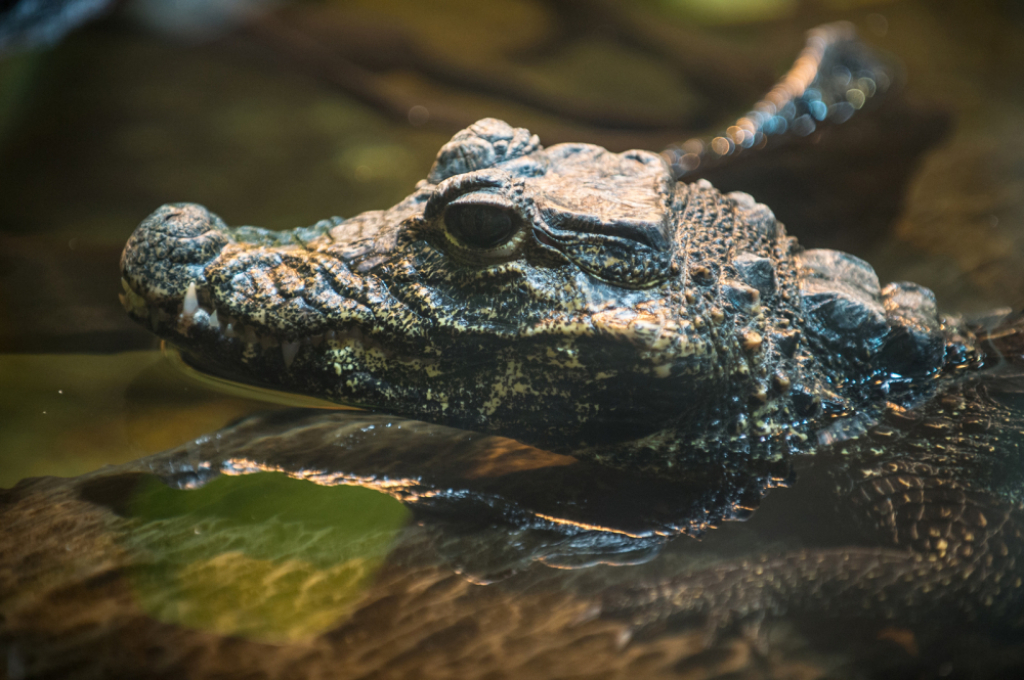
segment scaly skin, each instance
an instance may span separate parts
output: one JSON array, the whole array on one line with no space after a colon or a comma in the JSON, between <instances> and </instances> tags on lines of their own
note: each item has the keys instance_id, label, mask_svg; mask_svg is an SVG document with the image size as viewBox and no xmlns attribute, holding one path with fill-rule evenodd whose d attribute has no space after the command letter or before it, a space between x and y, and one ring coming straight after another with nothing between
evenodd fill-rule
<instances>
[{"instance_id":1,"label":"scaly skin","mask_svg":"<svg viewBox=\"0 0 1024 680\"><path fill-rule=\"evenodd\" d=\"M246 229L232 230L197 205L164 206L137 229L123 257L127 309L204 366L232 376L457 427L499 434L620 468L710 483L721 494L701 501L706 522L729 516L769 487L762 463L817 449L839 457L831 473L861 522L881 539L881 546L809 551L731 565L604 594L605 612L645 624L702 612L716 619L767 611L852 607L894 616L943 608L1019 622L1021 615L1022 485L1017 444L999 440L1022 421L1014 410L987 396L985 365L1019 353L1019 321L980 336L955 319L939 318L931 292L908 282L881 287L869 264L837 251L802 250L765 207L743 193L722 195L705 182L675 184L660 157L642 151L614 154L590 145L559 145L546 150L526 131L486 119L457 135L439 154L427 180L395 208L284 235ZM213 312L243 338L231 337L209 321ZM300 341L293 359L278 345ZM334 332L313 342L302 337Z\"/></svg>"},{"instance_id":2,"label":"scaly skin","mask_svg":"<svg viewBox=\"0 0 1024 680\"><path fill-rule=\"evenodd\" d=\"M643 152L612 154L587 144L544 148L528 133L488 119L455 136L415 194L391 209L284 233L227 226L198 205L164 206L137 229L123 257L124 306L203 367L238 378L533 442L598 462L574 462L506 440L373 414L305 413L258 416L164 454L71 480L30 480L0 494L0 525L8 529L0 554L0 652L11 676L326 677L811 677L865 674L804 650L769 649L714 636L727 622L802 615L877 619L915 627L889 634L926 653L904 669L916 676L941 675L947 657L960 672L994 675L1021 663L1024 648L957 623L980 619L1013 636L1024 615L1024 479L1017 436L1024 428L1014 372L994 373L997 358L1022 355L1019 318L980 334L937 314L930 292L908 283L881 287L868 264L834 251L801 251L765 207L743 194L722 195L706 184L680 185L659 157ZM166 612L205 606L226 583L261 581L225 617L247 624L267 601L297 619L338 616L329 589L344 569L311 569L307 562L331 553L335 528L282 518L273 503L240 529L203 513L132 518L138 491L155 476L174 487L195 488L218 476L275 471L326 486L361 485L393 495L417 513L368 591L325 632L298 641L269 644L168 622L139 606L137 575L172 567L216 576L190 599L187 579L156 591ZM659 555L668 538L746 515L767 488L786 483L789 451L817 451L804 480L822 475L865 535L764 554L744 540L745 556L708 565L679 544ZM966 632L973 636L952 658L945 653ZM595 564L619 564L617 569L565 569Z\"/></svg>"},{"instance_id":3,"label":"scaly skin","mask_svg":"<svg viewBox=\"0 0 1024 680\"><path fill-rule=\"evenodd\" d=\"M668 522L645 516L644 521L694 533L757 502L775 478L763 465L816 449L847 505L877 543L764 556L607 589L599 595L604 615L646 630L705 615L713 624L789 611L855 611L907 621L946 611L1018 625L1024 615L1021 566L1024 487L1017 444L1005 438L1023 424L1018 411L991 397L987 366L1019 355L1020 322L1012 319L981 335L955 319L939 317L931 291L906 282L881 287L870 265L843 252L801 249L767 208L741 192L723 196L707 183L676 184L662 158L642 151L613 154L588 144L541 148L537 139L500 121L485 120L454 136L415 193L394 208L281 234L246 228L232 230L198 205L163 206L136 230L123 255L126 309L180 347L199 365L230 376L471 430L498 434L640 474L710 485L716 491ZM594 525L568 502L553 517L576 527Z\"/></svg>"},{"instance_id":4,"label":"scaly skin","mask_svg":"<svg viewBox=\"0 0 1024 680\"><path fill-rule=\"evenodd\" d=\"M931 392L932 380L894 383L891 376L924 378L975 358L970 333L937 316L931 292L909 283L881 288L871 266L842 252L801 250L768 208L742 193L722 195L705 182L677 184L662 157L640 150L616 154L588 144L564 144L544 149L528 131L488 118L461 132L442 148L426 181L395 207L278 234L249 227L231 229L200 205L178 204L161 207L132 234L122 258L125 307L133 317L183 349L200 367L243 380L456 427L509 436L525 442L623 467L669 468L692 460L782 456L831 423L837 414L862 412L886 397L912 403Z\"/></svg>"}]
</instances>

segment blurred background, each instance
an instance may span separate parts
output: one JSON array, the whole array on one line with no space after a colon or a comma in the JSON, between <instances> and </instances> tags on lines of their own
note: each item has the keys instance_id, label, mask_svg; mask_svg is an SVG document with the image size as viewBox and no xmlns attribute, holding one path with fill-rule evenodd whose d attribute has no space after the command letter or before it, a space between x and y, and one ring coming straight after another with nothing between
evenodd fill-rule
<instances>
[{"instance_id":1,"label":"blurred background","mask_svg":"<svg viewBox=\"0 0 1024 680\"><path fill-rule=\"evenodd\" d=\"M134 227L162 202L199 201L232 224L288 228L393 205L424 177L437 150L453 133L480 117L495 116L538 133L545 145L570 140L657 151L690 138L716 134L745 112L794 61L810 27L845 19L893 65L894 85L883 101L843 124L758 157L745 155L706 174L722 189L742 189L769 204L805 245L845 248L874 264L882 280L912 280L934 289L945 312L969 313L1024 305L1024 4L1013 0L912 0L305 0L0 0L0 488L37 474L73 475L182 444L267 404L207 390L170 367L147 332L131 324L118 303L120 250Z\"/></svg>"}]
</instances>

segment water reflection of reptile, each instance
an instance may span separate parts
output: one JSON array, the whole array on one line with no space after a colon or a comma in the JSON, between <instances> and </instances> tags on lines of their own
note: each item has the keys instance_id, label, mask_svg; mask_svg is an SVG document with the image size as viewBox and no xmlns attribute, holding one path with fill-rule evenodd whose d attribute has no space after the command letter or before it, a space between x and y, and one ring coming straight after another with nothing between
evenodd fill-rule
<instances>
[{"instance_id":1,"label":"water reflection of reptile","mask_svg":"<svg viewBox=\"0 0 1024 680\"><path fill-rule=\"evenodd\" d=\"M1016 441L1022 418L1013 401L1013 370L994 365L1019 351L1018 321L1006 320L986 330L937 314L930 291L911 284L881 286L868 264L836 251L801 251L765 207L743 194L721 195L707 184L677 185L662 158L642 151L616 155L588 145L541 146L528 132L488 119L453 138L418 191L394 208L281 234L250 228L231 230L198 205L164 206L137 230L124 255L125 306L205 369L454 426L505 435L584 459L578 464L506 442L413 425L417 455L377 451L368 434L399 422L385 418L299 415L295 421L252 420L188 448L72 483L28 482L5 494L5 514L21 537L10 584L35 576L58 584L45 617L23 603L4 606L10 670L62 673L49 659L81 664L85 640L99 642L163 673L236 670L273 675L334 663L337 674L515 675L682 672L678 659L701 657L686 625L697 614L717 625L757 620L766 614L835 615L916 625L933 612L951 612L1008 629L1021 617L1022 473ZM325 484L358 483L388 492L423 512L423 525L407 531L381 580L348 622L303 646L279 648L161 624L130 608L82 613L83 601L124 604L123 574L174 552L180 527L151 521L166 537L141 555L101 545L127 528L128 501L151 473L184 486L198 486L219 474L277 470ZM640 569L558 571L545 567L648 560L673 532L698 533L757 504L763 491L786 480L795 454L817 453L806 477L828 474L872 534L702 568L673 552ZM952 625L920 634L933 653L962 628ZM57 544L87 549L80 564L52 557ZM40 635L54 627L62 600L75 612L59 635ZM938 672L945 657L929 656L919 664ZM486 582L517 573L491 586L475 585L452 572ZM791 661L769 650L776 671Z\"/></svg>"}]
</instances>

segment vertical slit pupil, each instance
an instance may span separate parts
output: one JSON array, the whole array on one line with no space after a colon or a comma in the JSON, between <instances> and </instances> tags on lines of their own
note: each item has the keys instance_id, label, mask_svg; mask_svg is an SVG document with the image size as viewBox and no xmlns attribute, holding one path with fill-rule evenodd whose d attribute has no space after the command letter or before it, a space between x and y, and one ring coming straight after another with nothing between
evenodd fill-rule
<instances>
[{"instance_id":1,"label":"vertical slit pupil","mask_svg":"<svg viewBox=\"0 0 1024 680\"><path fill-rule=\"evenodd\" d=\"M505 210L499 207L482 205L456 205L448 206L445 212L444 221L450 232L460 241L470 246L481 248L488 248L497 246L508 240L516 230L516 220Z\"/></svg>"}]
</instances>

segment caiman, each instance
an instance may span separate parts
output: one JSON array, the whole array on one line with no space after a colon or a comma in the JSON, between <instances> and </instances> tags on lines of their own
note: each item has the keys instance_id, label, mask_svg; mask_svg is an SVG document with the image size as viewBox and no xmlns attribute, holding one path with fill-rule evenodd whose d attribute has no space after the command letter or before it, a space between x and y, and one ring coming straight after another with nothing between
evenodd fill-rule
<instances>
[{"instance_id":1,"label":"caiman","mask_svg":"<svg viewBox=\"0 0 1024 680\"><path fill-rule=\"evenodd\" d=\"M471 432L499 435L582 462L519 467L506 476L481 473L464 450L499 440L447 433L402 464L387 447L337 443L398 422L386 416L306 415L244 423L179 450L83 480L67 492L25 483L8 493L5 507L43 508L41 497L123 511L112 489L152 474L187 489L222 475L275 470L320 483L370 485L434 516L445 508L470 507L484 519L474 531L426 519L421 527L459 576L416 582L394 570L350 622L326 634L293 668L311 673L329 658L348 675L481 677L683 673L677 634L696 616L715 630L788 613L933 626L941 613L1018 638L1024 618L1024 471L1018 446L1024 418L1016 401L1024 324L1017 315L971 323L938 313L933 293L913 283L881 283L869 263L842 251L802 249L768 208L742 192L723 194L706 182L683 183L663 156L643 150L614 153L588 143L542 146L535 134L486 118L453 136L413 193L393 207L289 231L230 226L201 205L180 203L161 206L133 232L122 257L123 302L130 315L182 350L189 363L220 376ZM650 560L671 534L693 533L749 513L766 489L790 483L794 461L821 471L860 529L836 529L836 540L703 566L659 558L642 568L622 566L596 586L547 567ZM946 676L946 641L965 629L947 623L933 637L915 672ZM240 641L230 664L259 675L289 655ZM535 595L552 598L548 619L516 608ZM1018 644L1009 652L979 672L997 672L1024 660ZM549 643L578 661L537 665ZM499 575L528 572L508 601ZM912 651L915 633L891 627L885 635ZM473 568L473 556L491 551L498 567ZM379 624L387 651L359 631ZM174 644L210 647L177 631ZM435 661L437 649L458 651Z\"/></svg>"},{"instance_id":2,"label":"caiman","mask_svg":"<svg viewBox=\"0 0 1024 680\"><path fill-rule=\"evenodd\" d=\"M910 283L881 284L869 264L842 252L800 249L767 207L744 193L721 194L705 182L683 184L662 155L636 150L617 154L589 144L560 144L545 149L531 132L488 118L453 136L412 194L391 208L284 232L250 227L232 229L201 205L173 204L158 208L131 236L122 257L123 302L130 315L182 349L201 367L227 377L445 425L513 437L523 442L620 467L665 469L699 460L779 459L834 430L855 428L887 401L908 406L932 395L935 377L981 361L975 338L961 322L938 316L932 292ZM759 143L801 95L826 111L830 63L822 45L849 43L841 25L819 28L792 72L722 141L739 149ZM847 54L842 100L829 103L834 113L852 112L846 88L857 62ZM793 129L816 119L809 113L787 123Z\"/></svg>"}]
</instances>

